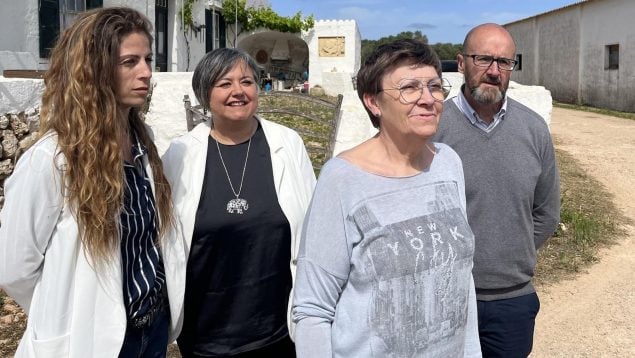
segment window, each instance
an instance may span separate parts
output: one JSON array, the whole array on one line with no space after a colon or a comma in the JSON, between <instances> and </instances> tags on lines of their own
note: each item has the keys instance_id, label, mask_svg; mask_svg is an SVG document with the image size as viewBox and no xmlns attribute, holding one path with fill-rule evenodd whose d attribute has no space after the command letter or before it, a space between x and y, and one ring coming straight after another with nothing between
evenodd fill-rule
<instances>
[{"instance_id":1,"label":"window","mask_svg":"<svg viewBox=\"0 0 635 358\"><path fill-rule=\"evenodd\" d=\"M74 21L80 13L86 10L86 5L85 0L61 0L60 2L61 8L60 6L61 30L68 28Z\"/></svg>"},{"instance_id":2,"label":"window","mask_svg":"<svg viewBox=\"0 0 635 358\"><path fill-rule=\"evenodd\" d=\"M219 11L214 8L212 10L206 9L205 11L206 25L205 29L206 33L206 51L208 52L214 49L220 48L224 48L226 46L225 39L225 21L223 17Z\"/></svg>"},{"instance_id":3,"label":"window","mask_svg":"<svg viewBox=\"0 0 635 358\"><path fill-rule=\"evenodd\" d=\"M619 67L619 44L615 44L611 45L607 45L606 47L605 56L605 69L618 69Z\"/></svg>"},{"instance_id":4,"label":"window","mask_svg":"<svg viewBox=\"0 0 635 358\"><path fill-rule=\"evenodd\" d=\"M59 8L58 0L40 0L39 17L39 52L41 58L47 58L50 56L50 52L60 31Z\"/></svg>"},{"instance_id":5,"label":"window","mask_svg":"<svg viewBox=\"0 0 635 358\"><path fill-rule=\"evenodd\" d=\"M213 48L215 49L219 48L220 42L220 24L219 13L214 13L213 16L213 30L212 28L213 34Z\"/></svg>"},{"instance_id":6,"label":"window","mask_svg":"<svg viewBox=\"0 0 635 358\"><path fill-rule=\"evenodd\" d=\"M68 27L76 18L80 12L93 8L102 7L104 0L39 0L39 50L41 59L50 57L50 50L54 45L60 31Z\"/></svg>"},{"instance_id":7,"label":"window","mask_svg":"<svg viewBox=\"0 0 635 358\"><path fill-rule=\"evenodd\" d=\"M167 0L157 0L155 3L155 57L155 71L166 72L168 68L168 14L169 12Z\"/></svg>"},{"instance_id":8,"label":"window","mask_svg":"<svg viewBox=\"0 0 635 358\"><path fill-rule=\"evenodd\" d=\"M521 71L522 69L522 54L517 54L516 57L516 65L514 69L516 71Z\"/></svg>"}]
</instances>

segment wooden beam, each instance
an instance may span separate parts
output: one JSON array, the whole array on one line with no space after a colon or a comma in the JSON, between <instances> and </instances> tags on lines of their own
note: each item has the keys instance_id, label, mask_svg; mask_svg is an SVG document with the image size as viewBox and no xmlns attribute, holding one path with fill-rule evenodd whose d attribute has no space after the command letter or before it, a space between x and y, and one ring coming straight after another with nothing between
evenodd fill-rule
<instances>
[{"instance_id":1,"label":"wooden beam","mask_svg":"<svg viewBox=\"0 0 635 358\"><path fill-rule=\"evenodd\" d=\"M38 79L42 79L45 73L45 71L32 70L4 70L2 75L6 78L23 78Z\"/></svg>"}]
</instances>

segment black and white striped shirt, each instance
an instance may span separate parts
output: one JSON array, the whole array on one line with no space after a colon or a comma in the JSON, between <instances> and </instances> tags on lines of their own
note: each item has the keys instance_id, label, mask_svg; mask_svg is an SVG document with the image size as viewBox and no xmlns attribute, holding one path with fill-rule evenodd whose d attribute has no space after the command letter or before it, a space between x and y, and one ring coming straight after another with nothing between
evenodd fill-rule
<instances>
[{"instance_id":1,"label":"black and white striped shirt","mask_svg":"<svg viewBox=\"0 0 635 358\"><path fill-rule=\"evenodd\" d=\"M157 221L155 203L150 180L144 168L142 159L147 150L138 141L132 146L133 164L124 161L125 184L124 193L124 204L120 219L119 233L121 238L121 250L122 260L124 301L129 319L139 317L147 312L161 296L163 287L165 283L165 275L162 258L157 243Z\"/></svg>"}]
</instances>

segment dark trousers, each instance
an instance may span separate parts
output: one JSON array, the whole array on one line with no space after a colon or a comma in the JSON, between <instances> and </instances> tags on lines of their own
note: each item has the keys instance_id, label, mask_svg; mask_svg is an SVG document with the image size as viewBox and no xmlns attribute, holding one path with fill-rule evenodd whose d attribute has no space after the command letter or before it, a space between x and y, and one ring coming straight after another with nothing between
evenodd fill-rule
<instances>
[{"instance_id":1,"label":"dark trousers","mask_svg":"<svg viewBox=\"0 0 635 358\"><path fill-rule=\"evenodd\" d=\"M166 304L162 310L155 315L151 323L147 326L142 328L138 328L128 325L126 331L123 345L119 355L120 358L165 358L167 351L169 323L170 322L169 311Z\"/></svg>"},{"instance_id":2,"label":"dark trousers","mask_svg":"<svg viewBox=\"0 0 635 358\"><path fill-rule=\"evenodd\" d=\"M503 357L508 358L526 358L532 350L535 321L540 305L536 292L528 295L507 299L491 301L477 301L478 321L481 349L484 358Z\"/></svg>"}]
</instances>

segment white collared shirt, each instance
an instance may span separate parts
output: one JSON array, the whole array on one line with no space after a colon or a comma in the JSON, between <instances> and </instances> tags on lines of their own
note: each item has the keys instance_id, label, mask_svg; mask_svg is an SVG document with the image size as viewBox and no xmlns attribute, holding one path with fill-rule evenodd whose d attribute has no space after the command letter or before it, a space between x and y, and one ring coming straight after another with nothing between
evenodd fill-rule
<instances>
[{"instance_id":1,"label":"white collared shirt","mask_svg":"<svg viewBox=\"0 0 635 358\"><path fill-rule=\"evenodd\" d=\"M473 109L467 100L463 92L463 86L458 95L453 98L452 99L459 109L465 116L471 124L487 133L491 132L504 118L506 112L507 102L507 97L505 96L500 110L494 115L493 119L489 124L479 117L478 113Z\"/></svg>"}]
</instances>

